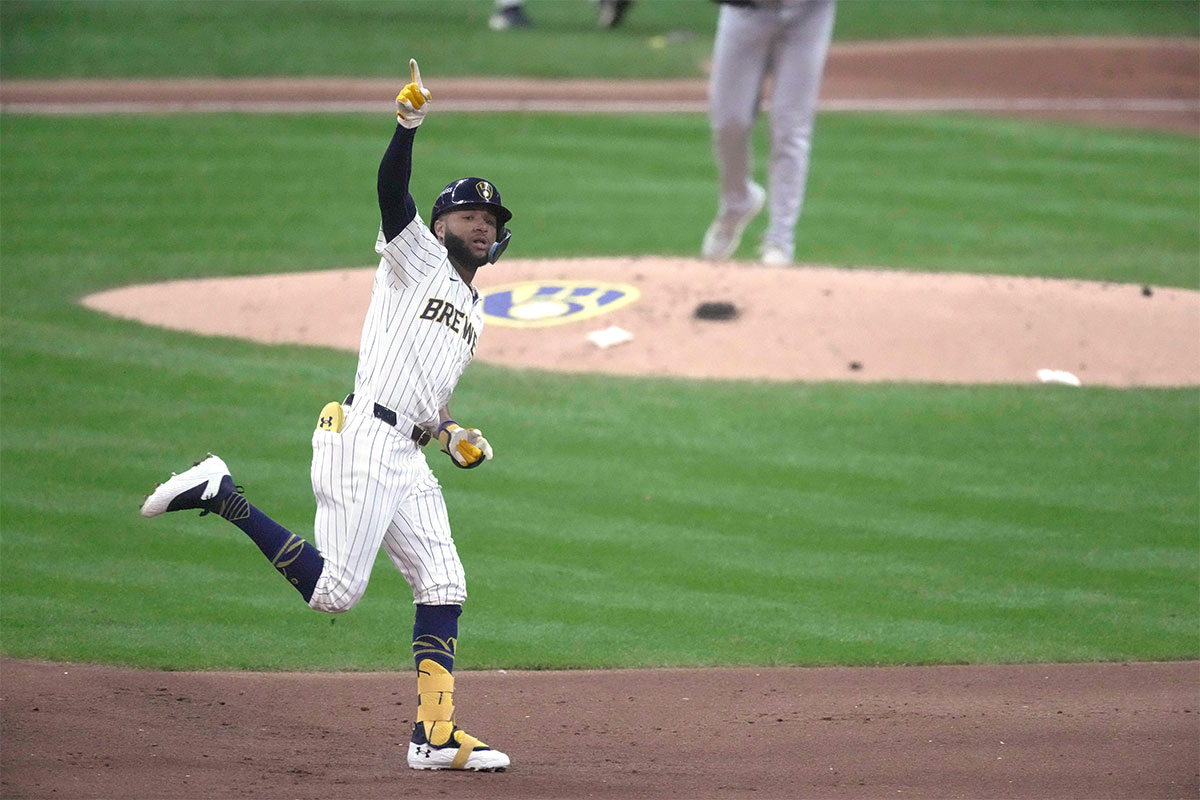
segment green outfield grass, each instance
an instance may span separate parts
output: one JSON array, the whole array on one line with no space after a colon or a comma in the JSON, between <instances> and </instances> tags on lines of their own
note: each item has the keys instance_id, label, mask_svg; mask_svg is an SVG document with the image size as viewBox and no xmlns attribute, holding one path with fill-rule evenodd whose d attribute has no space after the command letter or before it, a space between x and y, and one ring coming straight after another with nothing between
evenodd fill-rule
<instances>
[{"instance_id":1,"label":"green outfield grass","mask_svg":"<svg viewBox=\"0 0 1200 800\"><path fill-rule=\"evenodd\" d=\"M0 77L93 77L285 75L343 75L392 77L404 73L408 57L416 56L430 75L479 75L696 77L709 56L718 7L707 0L638 0L622 26L609 32L595 29L595 7L586 0L528 0L527 6L536 23L534 29L497 34L486 28L493 0L346 0L318 2L116 0L65 2L5 0L0 6ZM842 41L904 37L980 35L1200 35L1200 2L1189 0L842 0L837 11L835 38Z\"/></svg>"},{"instance_id":2,"label":"green outfield grass","mask_svg":"<svg viewBox=\"0 0 1200 800\"><path fill-rule=\"evenodd\" d=\"M435 457L471 585L459 661L464 668L709 664L917 663L1196 658L1200 653L1200 406L1196 390L799 384L568 377L474 365L458 388L455 411L485 428L496 447L496 463L466 474ZM361 605L339 618L310 612L243 535L221 520L174 515L146 522L136 509L154 483L213 449L229 461L251 499L297 531L308 533L314 506L307 473L315 413L352 383L354 354L170 333L93 314L75 305L81 295L108 286L178 277L370 266L376 219L374 174L391 122L370 116L0 117L0 269L3 438L0 444L0 646L7 655L186 668L388 669L408 664L411 594L384 558ZM939 116L821 116L800 257L837 263L1113 280L1197 288L1199 154L1192 138ZM414 190L423 209L445 181L467 169L492 176L517 214L512 257L694 252L715 204L704 117L443 116L427 121L418 141Z\"/></svg>"},{"instance_id":3,"label":"green outfield grass","mask_svg":"<svg viewBox=\"0 0 1200 800\"><path fill-rule=\"evenodd\" d=\"M153 117L5 117L0 123L3 138L5 263L48 260L58 268L4 269L6 306L20 289L23 306L62 302L46 290L52 284L76 294L129 281L192 276L198 268L223 274L323 268L370 262L377 162L390 134L390 120L369 116L180 116ZM814 262L1086 279L1200 288L1196 187L1200 182L1200 154L1193 138L953 116L824 114L818 123L806 211L799 228L798 259ZM605 116L444 115L420 131L413 188L423 212L448 179L468 168L496 181L520 217L510 253L519 257L694 253L717 204L706 120L700 115ZM750 257L763 219L750 226L740 253ZM69 232L86 223L89 245L83 252Z\"/></svg>"}]
</instances>

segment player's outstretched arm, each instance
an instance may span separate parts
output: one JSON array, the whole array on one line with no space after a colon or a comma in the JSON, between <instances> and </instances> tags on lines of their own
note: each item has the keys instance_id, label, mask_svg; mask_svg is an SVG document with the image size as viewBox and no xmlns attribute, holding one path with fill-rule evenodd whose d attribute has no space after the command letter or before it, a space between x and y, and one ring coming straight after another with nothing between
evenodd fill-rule
<instances>
[{"instance_id":1,"label":"player's outstretched arm","mask_svg":"<svg viewBox=\"0 0 1200 800\"><path fill-rule=\"evenodd\" d=\"M411 82L402 89L396 99L398 126L381 161L377 181L377 190L381 216L381 224L385 242L392 241L416 216L416 205L409 191L412 163L412 147L416 129L422 123L432 94L423 85L416 59L410 59Z\"/></svg>"}]
</instances>

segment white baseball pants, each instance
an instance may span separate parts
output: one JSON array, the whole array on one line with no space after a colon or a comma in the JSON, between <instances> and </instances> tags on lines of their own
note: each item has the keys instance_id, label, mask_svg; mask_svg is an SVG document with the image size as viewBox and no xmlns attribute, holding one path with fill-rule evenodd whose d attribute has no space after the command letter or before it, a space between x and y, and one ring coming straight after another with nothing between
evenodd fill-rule
<instances>
[{"instance_id":1,"label":"white baseball pants","mask_svg":"<svg viewBox=\"0 0 1200 800\"><path fill-rule=\"evenodd\" d=\"M398 428L355 409L372 405L362 401L353 408L347 408L342 432L315 430L313 437L312 485L317 504L314 528L316 544L326 562L309 603L313 609L339 614L352 608L364 594L380 545L413 590L414 604L457 605L466 601L465 575L453 541L441 487L417 444L402 432L412 429L402 422Z\"/></svg>"},{"instance_id":2,"label":"white baseball pants","mask_svg":"<svg viewBox=\"0 0 1200 800\"><path fill-rule=\"evenodd\" d=\"M752 172L750 137L758 111L765 78L770 74L770 158L768 167L769 217L764 241L791 246L805 193L813 129L821 80L834 22L835 0L779 0L750 7L721 5L714 46L709 95L714 154L719 175L720 211L743 211L750 203L749 185Z\"/></svg>"}]
</instances>

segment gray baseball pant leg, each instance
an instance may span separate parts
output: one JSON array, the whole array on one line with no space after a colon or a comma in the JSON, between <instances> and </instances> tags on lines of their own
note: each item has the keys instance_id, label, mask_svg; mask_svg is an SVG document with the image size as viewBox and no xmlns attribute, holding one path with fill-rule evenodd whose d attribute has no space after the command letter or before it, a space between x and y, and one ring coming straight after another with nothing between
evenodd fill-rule
<instances>
[{"instance_id":1,"label":"gray baseball pant leg","mask_svg":"<svg viewBox=\"0 0 1200 800\"><path fill-rule=\"evenodd\" d=\"M750 204L749 186L751 181L753 158L750 145L750 136L759 108L760 96L768 65L773 33L770 25L766 23L768 12L757 8L722 5L718 17L709 90L709 109L713 148L719 183L718 213L742 213Z\"/></svg>"},{"instance_id":2,"label":"gray baseball pant leg","mask_svg":"<svg viewBox=\"0 0 1200 800\"><path fill-rule=\"evenodd\" d=\"M795 230L803 205L809 168L811 144L822 76L833 28L835 4L833 0L808 0L797 4L785 3L779 11L782 22L775 54L770 110L771 151L768 171L769 187L768 224L763 240L783 246L790 252L794 241Z\"/></svg>"}]
</instances>

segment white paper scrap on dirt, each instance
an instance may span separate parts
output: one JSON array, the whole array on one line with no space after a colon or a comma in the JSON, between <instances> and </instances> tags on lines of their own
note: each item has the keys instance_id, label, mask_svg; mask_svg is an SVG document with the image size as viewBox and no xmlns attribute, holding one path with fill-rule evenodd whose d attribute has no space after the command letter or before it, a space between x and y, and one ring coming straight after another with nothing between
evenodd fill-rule
<instances>
[{"instance_id":1,"label":"white paper scrap on dirt","mask_svg":"<svg viewBox=\"0 0 1200 800\"><path fill-rule=\"evenodd\" d=\"M613 325L607 328L594 331L587 334L587 339L600 348L604 349L620 343L631 341L634 337L632 333L618 326Z\"/></svg>"},{"instance_id":2,"label":"white paper scrap on dirt","mask_svg":"<svg viewBox=\"0 0 1200 800\"><path fill-rule=\"evenodd\" d=\"M1045 368L1037 370L1037 377L1044 383L1059 383L1078 387L1082 385L1079 378L1073 374L1067 371Z\"/></svg>"}]
</instances>

